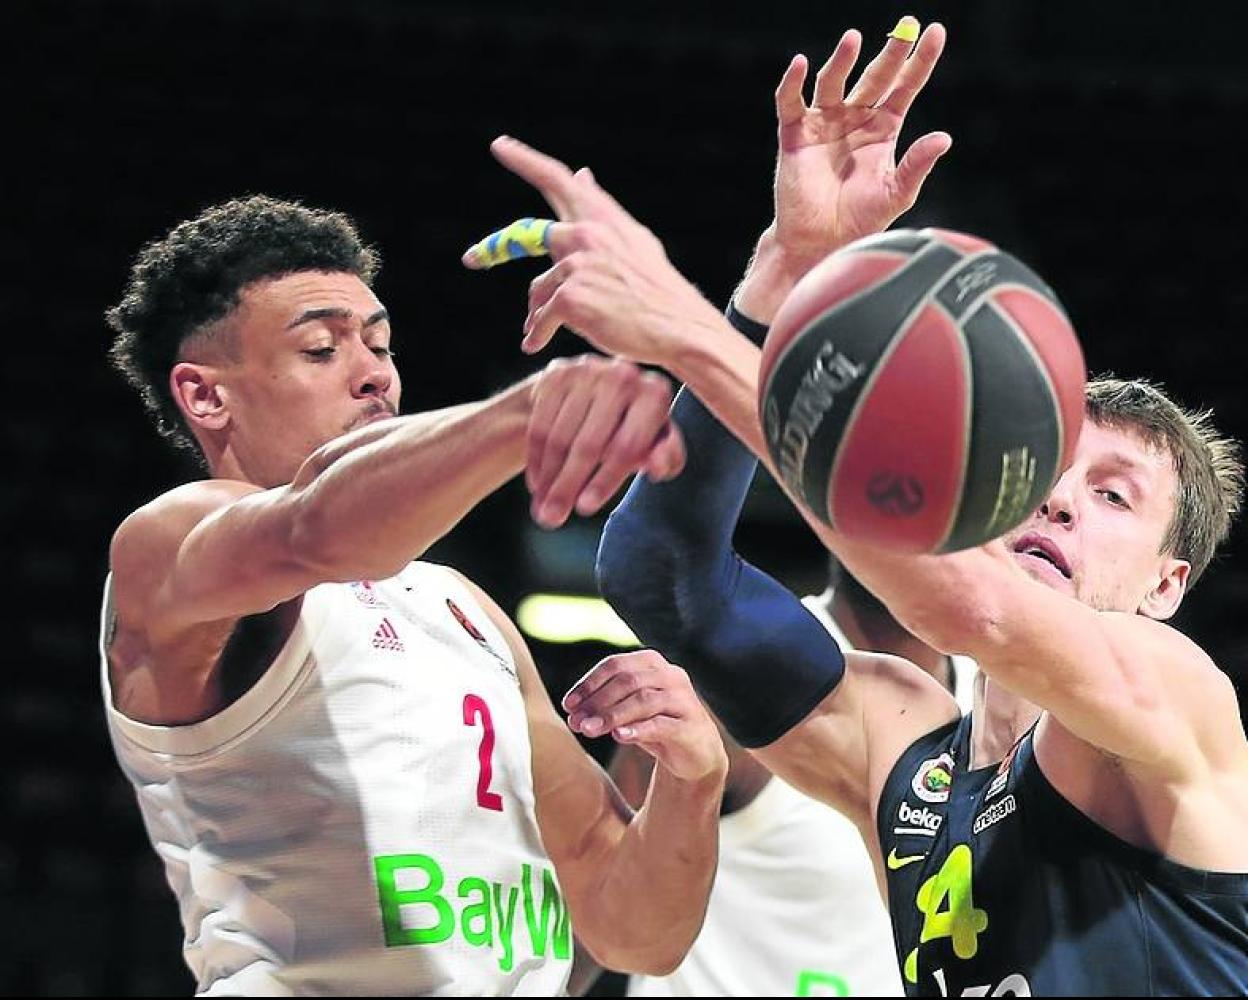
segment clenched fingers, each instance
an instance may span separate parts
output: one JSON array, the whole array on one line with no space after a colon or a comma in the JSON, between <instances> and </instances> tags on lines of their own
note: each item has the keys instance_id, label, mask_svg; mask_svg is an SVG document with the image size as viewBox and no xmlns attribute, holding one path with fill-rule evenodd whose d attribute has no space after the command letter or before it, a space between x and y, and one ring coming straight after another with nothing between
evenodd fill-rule
<instances>
[{"instance_id":1,"label":"clenched fingers","mask_svg":"<svg viewBox=\"0 0 1248 1000\"><path fill-rule=\"evenodd\" d=\"M569 713L568 724L573 730L587 736L595 736L660 715L681 718L701 707L684 672L668 663L662 656L650 649L605 658L580 679L564 697L563 706Z\"/></svg>"},{"instance_id":2,"label":"clenched fingers","mask_svg":"<svg viewBox=\"0 0 1248 1000\"><path fill-rule=\"evenodd\" d=\"M656 478L668 478L684 468L684 442L670 421L671 386L662 376L642 371L630 362L587 355L572 361L553 361L537 383L529 423L526 480L532 494L532 512L536 520L548 528L563 523L574 507L583 514L594 512L617 490L627 476L644 469Z\"/></svg>"},{"instance_id":3,"label":"clenched fingers","mask_svg":"<svg viewBox=\"0 0 1248 1000\"><path fill-rule=\"evenodd\" d=\"M649 649L606 658L579 681L564 699L565 708L570 708L568 723L572 730L590 738L609 733L619 742L636 744L655 758L658 765L679 779L698 780L717 773L721 781L727 770L727 759L718 728L694 692L687 674Z\"/></svg>"},{"instance_id":4,"label":"clenched fingers","mask_svg":"<svg viewBox=\"0 0 1248 1000\"><path fill-rule=\"evenodd\" d=\"M624 361L612 365L605 377L592 380L584 379L570 388L566 401L548 428L534 427L530 435L530 456L532 508L535 519L549 528L565 521L583 488L609 453L638 376L635 368Z\"/></svg>"},{"instance_id":5,"label":"clenched fingers","mask_svg":"<svg viewBox=\"0 0 1248 1000\"><path fill-rule=\"evenodd\" d=\"M676 476L684 466L685 454L683 438L668 416L671 402L671 390L666 380L657 375L645 373L640 376L642 384L628 401L593 477L576 491L575 508L581 516L593 515L620 487L626 478L640 470L657 482ZM557 480L552 486L552 495L564 485Z\"/></svg>"}]
</instances>

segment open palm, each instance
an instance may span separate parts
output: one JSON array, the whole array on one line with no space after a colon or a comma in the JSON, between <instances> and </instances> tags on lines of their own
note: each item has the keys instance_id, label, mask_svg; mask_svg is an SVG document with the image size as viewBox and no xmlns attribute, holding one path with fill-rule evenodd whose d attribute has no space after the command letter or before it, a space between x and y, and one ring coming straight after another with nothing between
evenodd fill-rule
<instances>
[{"instance_id":1,"label":"open palm","mask_svg":"<svg viewBox=\"0 0 1248 1000\"><path fill-rule=\"evenodd\" d=\"M775 185L775 237L791 256L815 262L830 251L860 237L883 230L914 203L923 182L939 157L950 148L951 138L944 132L929 133L914 142L898 163L895 158L899 134L911 104L929 78L945 44L944 28L934 23L913 44L894 33L846 96L845 85L862 46L860 33L848 30L816 77L813 101L807 106L802 93L808 65L803 55L793 58L776 91L779 145Z\"/></svg>"}]
</instances>

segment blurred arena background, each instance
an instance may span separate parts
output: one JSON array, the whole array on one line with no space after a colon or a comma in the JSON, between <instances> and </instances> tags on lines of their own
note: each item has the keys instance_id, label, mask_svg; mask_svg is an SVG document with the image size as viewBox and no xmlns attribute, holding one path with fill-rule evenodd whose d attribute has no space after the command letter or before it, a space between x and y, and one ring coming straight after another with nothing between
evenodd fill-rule
<instances>
[{"instance_id":1,"label":"blurred arena background","mask_svg":"<svg viewBox=\"0 0 1248 1000\"><path fill-rule=\"evenodd\" d=\"M949 130L955 143L903 225L944 225L980 234L1025 259L1057 289L1080 332L1091 369L1158 378L1190 405L1214 407L1224 431L1248 437L1248 401L1238 352L1248 312L1244 230L1248 209L1232 140L1248 118L1248 72L1238 51L1238 5L971 1L896 3L719 0L718 4L363 0L23 0L5 5L5 176L0 243L4 311L1 508L6 572L2 788L0 988L7 995L189 994L175 907L106 739L99 697L96 627L109 533L125 513L190 473L157 439L134 395L107 366L103 310L115 301L138 246L207 205L241 193L265 192L348 211L384 256L378 291L393 315L407 411L483 396L539 366L517 350L531 265L484 275L460 269L459 252L489 230L546 207L489 157L488 140L507 131L594 173L665 240L671 257L715 301L725 302L770 211L774 85L794 50L821 62L846 26L862 27L871 53L902 12L949 26L948 50L906 131ZM511 611L531 591L590 594L599 518L546 534L529 522L522 482L491 497L429 555L465 570ZM1248 687L1248 537L1241 527L1178 621ZM759 482L738 539L747 554L801 591L822 589L823 555L772 485ZM539 662L557 693L610 647L598 642L534 642ZM552 352L579 353L579 341L563 332Z\"/></svg>"}]
</instances>

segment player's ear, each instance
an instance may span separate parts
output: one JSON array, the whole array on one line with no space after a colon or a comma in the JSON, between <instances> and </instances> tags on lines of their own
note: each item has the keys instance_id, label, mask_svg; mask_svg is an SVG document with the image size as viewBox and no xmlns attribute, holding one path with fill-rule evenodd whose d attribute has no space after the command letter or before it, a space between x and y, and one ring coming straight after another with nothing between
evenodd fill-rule
<instances>
[{"instance_id":1,"label":"player's ear","mask_svg":"<svg viewBox=\"0 0 1248 1000\"><path fill-rule=\"evenodd\" d=\"M1190 563L1184 560L1169 558L1164 561L1160 569L1159 577L1154 586L1145 597L1139 609L1139 613L1156 620L1166 620L1173 616L1185 595L1191 568Z\"/></svg>"},{"instance_id":2,"label":"player's ear","mask_svg":"<svg viewBox=\"0 0 1248 1000\"><path fill-rule=\"evenodd\" d=\"M219 431L229 423L229 412L225 397L219 386L218 369L214 366L180 361L173 368L170 375L170 386L175 402L192 430Z\"/></svg>"}]
</instances>

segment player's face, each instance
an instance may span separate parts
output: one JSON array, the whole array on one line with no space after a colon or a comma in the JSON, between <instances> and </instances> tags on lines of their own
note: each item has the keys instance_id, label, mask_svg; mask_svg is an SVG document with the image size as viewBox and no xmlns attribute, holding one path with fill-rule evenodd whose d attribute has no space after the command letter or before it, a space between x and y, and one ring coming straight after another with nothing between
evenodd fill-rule
<instances>
[{"instance_id":1,"label":"player's face","mask_svg":"<svg viewBox=\"0 0 1248 1000\"><path fill-rule=\"evenodd\" d=\"M230 415L229 441L238 463L258 485L275 486L291 481L303 461L319 446L348 431L398 413L401 385L390 351L391 333L387 315L376 296L357 276L347 273L302 272L254 283L244 291L235 317L239 362L221 369L218 387Z\"/></svg>"},{"instance_id":2,"label":"player's face","mask_svg":"<svg viewBox=\"0 0 1248 1000\"><path fill-rule=\"evenodd\" d=\"M1099 609L1142 613L1159 618L1168 617L1176 609L1186 583L1188 564L1161 551L1175 508L1178 479L1169 452L1151 448L1131 430L1099 425L1089 420L1084 423L1072 465L1061 477L1046 503L1005 539L1018 564L1035 579Z\"/></svg>"}]
</instances>

